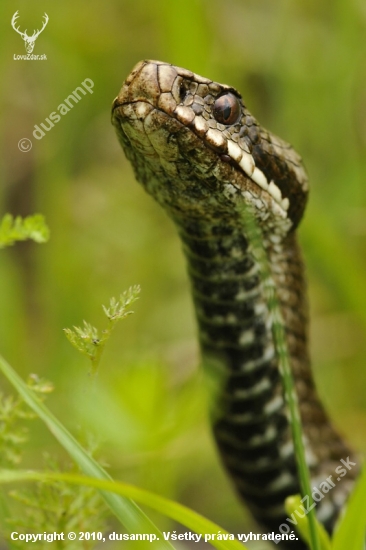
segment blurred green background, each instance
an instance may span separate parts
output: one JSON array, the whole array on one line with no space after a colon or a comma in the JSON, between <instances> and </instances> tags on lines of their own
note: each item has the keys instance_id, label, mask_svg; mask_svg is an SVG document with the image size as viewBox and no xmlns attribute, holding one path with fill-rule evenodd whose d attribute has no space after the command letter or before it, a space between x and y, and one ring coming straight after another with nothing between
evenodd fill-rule
<instances>
[{"instance_id":1,"label":"blurred green background","mask_svg":"<svg viewBox=\"0 0 366 550\"><path fill-rule=\"evenodd\" d=\"M366 5L364 0L190 0L184 1L112 0L97 3L81 0L59 2L3 0L0 5L1 143L2 148L0 211L16 214L44 213L52 232L47 245L23 243L0 253L0 351L24 378L33 371L53 381L57 389L46 402L72 432L92 432L100 443L100 453L114 476L187 504L234 533L252 526L219 463L209 429L203 376L199 369L194 318L180 245L172 223L136 182L110 125L110 105L134 64L144 58L164 60L237 87L247 105L263 125L293 144L302 155L310 176L312 197L299 232L307 265L311 311L311 344L314 370L320 392L335 422L359 451L366 451L366 335ZM108 346L97 378L91 381L88 361L72 348L61 330L86 320L103 328L102 304L137 282L142 286L141 298L134 306L135 314L120 324ZM33 130L86 78L92 79L95 87L39 141L32 137ZM43 451L63 456L58 446L40 422L33 422L23 466L40 468ZM24 43L9 24L16 9L21 30L39 28L45 11L50 23L36 41L34 54L47 54L47 61L15 61L12 55L25 53ZM34 141L31 151L23 154L16 145L22 137ZM167 519L157 518L160 528L169 526Z\"/></svg>"}]
</instances>

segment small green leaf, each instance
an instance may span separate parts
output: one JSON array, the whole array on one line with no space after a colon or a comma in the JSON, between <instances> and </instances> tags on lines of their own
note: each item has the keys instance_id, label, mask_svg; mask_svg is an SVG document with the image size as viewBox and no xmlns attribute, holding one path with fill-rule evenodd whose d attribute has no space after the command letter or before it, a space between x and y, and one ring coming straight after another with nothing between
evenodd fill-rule
<instances>
[{"instance_id":1,"label":"small green leaf","mask_svg":"<svg viewBox=\"0 0 366 550\"><path fill-rule=\"evenodd\" d=\"M38 243L44 243L48 241L49 237L49 229L45 222L44 218L41 214L37 214L23 218L19 216L15 218L10 214L6 214L1 221L0 226L0 248L13 245L16 241L22 241L30 239Z\"/></svg>"},{"instance_id":2,"label":"small green leaf","mask_svg":"<svg viewBox=\"0 0 366 550\"><path fill-rule=\"evenodd\" d=\"M109 307L103 306L105 314L111 322L115 322L134 312L130 311L127 311L131 304L136 301L139 297L140 289L140 285L136 285L131 287L120 296L119 301L114 298L111 298Z\"/></svg>"},{"instance_id":3,"label":"small green leaf","mask_svg":"<svg viewBox=\"0 0 366 550\"><path fill-rule=\"evenodd\" d=\"M64 331L67 338L74 347L79 351L91 359L91 361L95 361L98 354L98 348L101 344L101 340L99 337L98 330L90 324L83 320L83 328L75 326L71 329L66 328Z\"/></svg>"},{"instance_id":4,"label":"small green leaf","mask_svg":"<svg viewBox=\"0 0 366 550\"><path fill-rule=\"evenodd\" d=\"M108 319L108 326L99 334L98 330L90 324L83 320L83 328L75 326L72 329L66 328L64 331L67 338L75 348L90 359L92 363L92 374L96 373L104 348L117 322L134 312L128 310L131 304L138 299L138 295L141 287L137 286L131 287L120 296L119 301L112 297L108 308L102 305L104 312Z\"/></svg>"}]
</instances>

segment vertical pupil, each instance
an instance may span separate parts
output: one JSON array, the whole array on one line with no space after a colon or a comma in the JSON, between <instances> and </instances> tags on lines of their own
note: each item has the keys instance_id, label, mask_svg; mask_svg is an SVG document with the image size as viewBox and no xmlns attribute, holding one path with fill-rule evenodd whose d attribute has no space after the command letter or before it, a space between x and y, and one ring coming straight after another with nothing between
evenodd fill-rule
<instances>
[{"instance_id":1,"label":"vertical pupil","mask_svg":"<svg viewBox=\"0 0 366 550\"><path fill-rule=\"evenodd\" d=\"M225 121L229 119L231 112L231 107L230 103L226 98L225 103L225 104L223 108L222 114Z\"/></svg>"}]
</instances>

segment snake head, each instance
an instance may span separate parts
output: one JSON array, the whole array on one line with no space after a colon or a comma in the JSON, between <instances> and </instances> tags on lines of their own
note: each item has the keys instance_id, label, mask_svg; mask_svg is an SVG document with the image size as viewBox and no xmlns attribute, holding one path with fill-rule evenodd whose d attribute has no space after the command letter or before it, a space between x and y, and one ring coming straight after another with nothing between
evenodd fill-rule
<instances>
[{"instance_id":1,"label":"snake head","mask_svg":"<svg viewBox=\"0 0 366 550\"><path fill-rule=\"evenodd\" d=\"M307 177L299 156L290 145L261 127L244 105L241 95L232 87L214 82L185 69L157 61L140 61L130 73L113 105L112 120L127 156L132 163L138 180L143 183L147 191L166 208L172 217L179 216L179 212L190 215L216 216L225 209L232 207L232 202L244 199L253 209L257 218L264 222L269 216L272 220L271 227L278 226L284 234L298 226L305 207L308 191Z\"/></svg>"}]
</instances>

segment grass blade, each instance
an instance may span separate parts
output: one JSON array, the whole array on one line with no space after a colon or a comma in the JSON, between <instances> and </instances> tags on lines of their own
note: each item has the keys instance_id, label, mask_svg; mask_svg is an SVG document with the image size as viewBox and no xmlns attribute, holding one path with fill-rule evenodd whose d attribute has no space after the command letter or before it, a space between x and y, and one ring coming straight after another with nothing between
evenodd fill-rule
<instances>
[{"instance_id":1,"label":"grass blade","mask_svg":"<svg viewBox=\"0 0 366 550\"><path fill-rule=\"evenodd\" d=\"M245 237L249 240L253 253L260 267L260 273L264 294L266 298L269 312L272 317L272 331L278 362L279 371L281 375L285 398L289 411L291 429L302 496L308 495L310 506L308 514L309 530L309 541L312 550L320 550L320 546L315 511L311 506L313 502L311 490L309 469L306 462L301 420L297 397L291 369L289 353L287 343L285 327L277 294L276 287L263 243L262 231L248 207L243 204L238 210L242 223Z\"/></svg>"}]
</instances>

